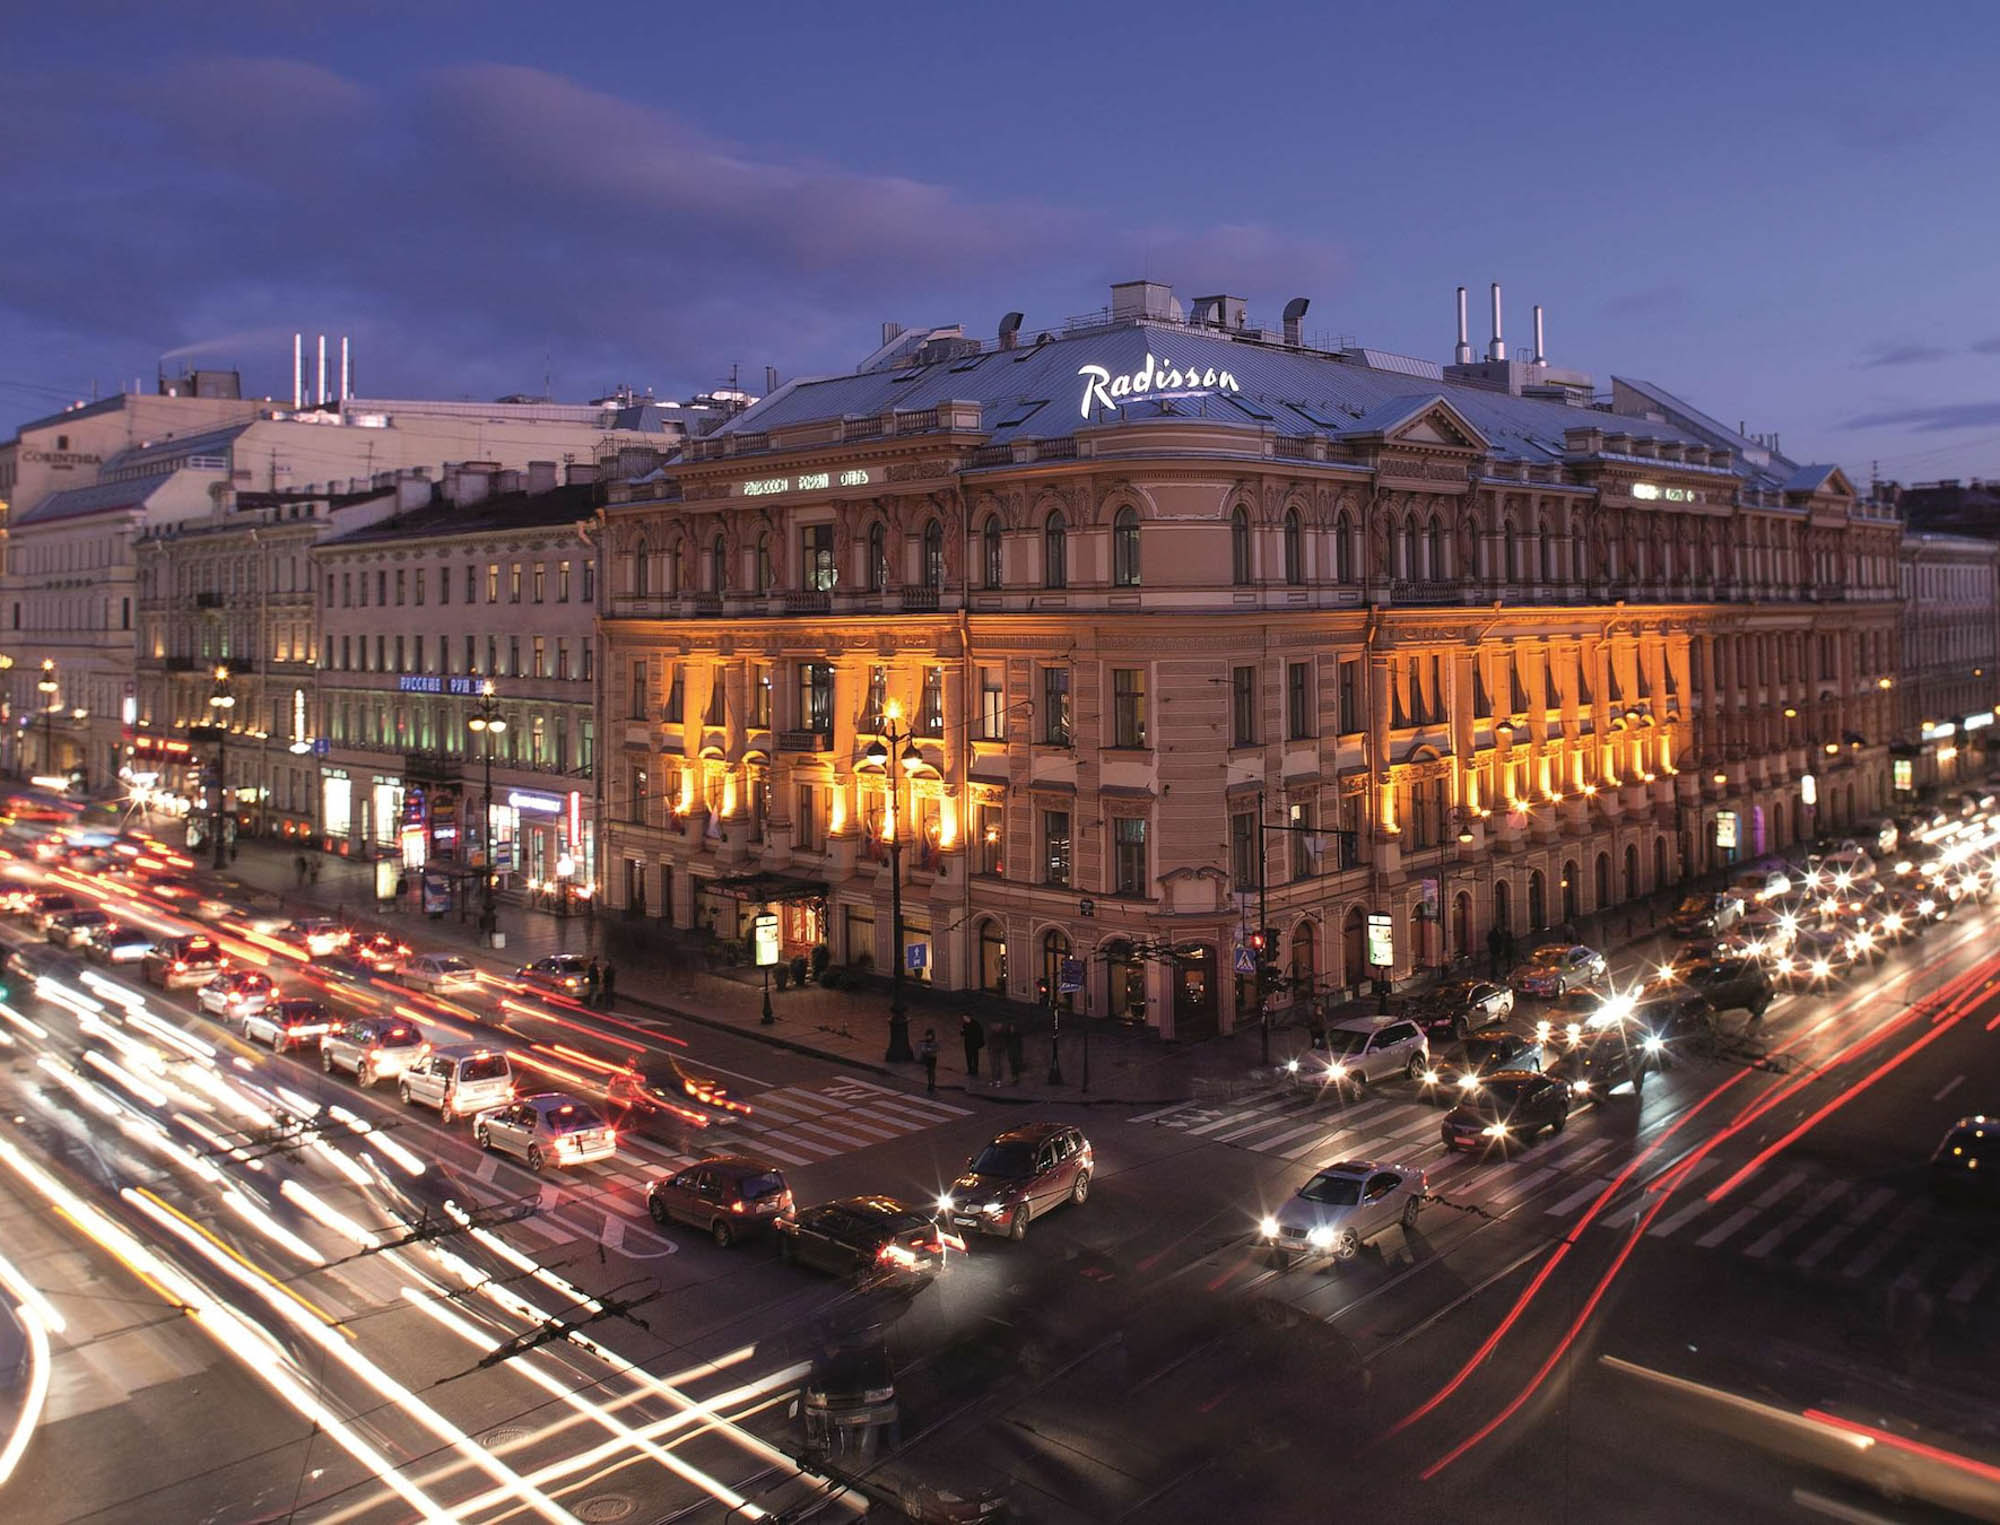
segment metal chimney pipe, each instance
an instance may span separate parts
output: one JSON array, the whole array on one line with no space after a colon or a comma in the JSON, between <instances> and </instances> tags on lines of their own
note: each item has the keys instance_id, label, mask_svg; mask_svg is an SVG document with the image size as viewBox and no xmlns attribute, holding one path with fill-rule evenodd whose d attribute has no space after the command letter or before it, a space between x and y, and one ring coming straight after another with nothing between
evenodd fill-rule
<instances>
[{"instance_id":1,"label":"metal chimney pipe","mask_svg":"<svg viewBox=\"0 0 2000 1525\"><path fill-rule=\"evenodd\" d=\"M322 333L318 338L317 369L317 384L316 401L321 407L327 402L328 369L326 343L326 336Z\"/></svg>"},{"instance_id":2,"label":"metal chimney pipe","mask_svg":"<svg viewBox=\"0 0 2000 1525\"><path fill-rule=\"evenodd\" d=\"M1494 282L1491 286L1492 339L1489 346L1488 359L1495 362L1504 361L1506 357L1506 348L1502 332L1502 300L1500 283Z\"/></svg>"},{"instance_id":3,"label":"metal chimney pipe","mask_svg":"<svg viewBox=\"0 0 2000 1525\"><path fill-rule=\"evenodd\" d=\"M295 332L292 376L293 386L293 409L297 410L302 407L304 394L304 369L302 333Z\"/></svg>"},{"instance_id":4,"label":"metal chimney pipe","mask_svg":"<svg viewBox=\"0 0 2000 1525\"><path fill-rule=\"evenodd\" d=\"M342 336L340 343L340 387L337 401L344 403L350 395L351 374L349 340L347 336Z\"/></svg>"},{"instance_id":5,"label":"metal chimney pipe","mask_svg":"<svg viewBox=\"0 0 2000 1525\"><path fill-rule=\"evenodd\" d=\"M1534 341L1533 362L1538 365L1546 364L1544 345L1543 308L1538 304L1533 307Z\"/></svg>"},{"instance_id":6,"label":"metal chimney pipe","mask_svg":"<svg viewBox=\"0 0 2000 1525\"><path fill-rule=\"evenodd\" d=\"M1457 287L1457 339L1454 354L1454 364L1467 365L1472 362L1473 354L1469 343L1468 320L1468 289L1462 285Z\"/></svg>"}]
</instances>

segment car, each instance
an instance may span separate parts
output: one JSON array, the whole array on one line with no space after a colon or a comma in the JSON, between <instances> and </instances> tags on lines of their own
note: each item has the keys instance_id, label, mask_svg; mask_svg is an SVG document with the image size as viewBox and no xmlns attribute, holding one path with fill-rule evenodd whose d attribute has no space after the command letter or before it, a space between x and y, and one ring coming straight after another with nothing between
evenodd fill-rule
<instances>
[{"instance_id":1,"label":"car","mask_svg":"<svg viewBox=\"0 0 2000 1525\"><path fill-rule=\"evenodd\" d=\"M0 915L19 917L28 914L38 893L33 887L17 886L0 893Z\"/></svg>"},{"instance_id":2,"label":"car","mask_svg":"<svg viewBox=\"0 0 2000 1525\"><path fill-rule=\"evenodd\" d=\"M95 928L110 923L113 918L100 908L87 907L54 915L44 928L47 941L60 946L75 948L81 946Z\"/></svg>"},{"instance_id":3,"label":"car","mask_svg":"<svg viewBox=\"0 0 2000 1525\"><path fill-rule=\"evenodd\" d=\"M318 917L295 920L277 928L272 935L278 939L303 949L310 955L317 957L332 953L346 945L352 939L350 931L333 918Z\"/></svg>"},{"instance_id":4,"label":"car","mask_svg":"<svg viewBox=\"0 0 2000 1525\"><path fill-rule=\"evenodd\" d=\"M148 983L168 988L203 984L228 965L228 958L213 939L201 934L190 934L166 939L155 944L142 961L142 972Z\"/></svg>"},{"instance_id":5,"label":"car","mask_svg":"<svg viewBox=\"0 0 2000 1525\"><path fill-rule=\"evenodd\" d=\"M621 1127L679 1121L699 1127L717 1121L730 1121L751 1115L752 1107L730 1096L727 1087L717 1080L700 1074L671 1055L645 1053L611 1075L606 1082L605 1105L621 1117Z\"/></svg>"},{"instance_id":6,"label":"car","mask_svg":"<svg viewBox=\"0 0 2000 1525\"><path fill-rule=\"evenodd\" d=\"M1936 899L1900 885L1890 891L1885 899L1881 920L1881 928L1884 934L1902 942L1920 936L1945 917Z\"/></svg>"},{"instance_id":7,"label":"car","mask_svg":"<svg viewBox=\"0 0 2000 1525\"><path fill-rule=\"evenodd\" d=\"M56 918L84 908L84 903L73 895L56 892L44 892L31 897L26 913L38 932L45 934Z\"/></svg>"},{"instance_id":8,"label":"car","mask_svg":"<svg viewBox=\"0 0 2000 1525\"><path fill-rule=\"evenodd\" d=\"M1832 851L1807 857L1807 888L1816 893L1830 885L1843 889L1856 882L1875 879L1876 867L1872 858L1851 838L1834 845Z\"/></svg>"},{"instance_id":9,"label":"car","mask_svg":"<svg viewBox=\"0 0 2000 1525\"><path fill-rule=\"evenodd\" d=\"M239 1019L249 1012L262 1009L275 995L274 983L268 975L256 970L225 970L202 984L196 992L197 1006L201 1011L227 1019Z\"/></svg>"},{"instance_id":10,"label":"car","mask_svg":"<svg viewBox=\"0 0 2000 1525\"><path fill-rule=\"evenodd\" d=\"M1434 1051L1420 1081L1433 1100L1448 1103L1477 1088L1486 1074L1502 1071L1543 1069L1542 1043L1506 1027L1494 1026L1478 1030L1464 1039L1455 1052L1440 1056Z\"/></svg>"},{"instance_id":11,"label":"car","mask_svg":"<svg viewBox=\"0 0 2000 1525\"><path fill-rule=\"evenodd\" d=\"M788 1262L852 1278L864 1284L919 1288L942 1271L947 1243L942 1230L929 1214L891 1197L875 1195L839 1199L779 1215L774 1225L780 1257Z\"/></svg>"},{"instance_id":12,"label":"car","mask_svg":"<svg viewBox=\"0 0 2000 1525\"><path fill-rule=\"evenodd\" d=\"M1418 1081L1429 1064L1429 1041L1415 1020L1393 1016L1347 1018L1326 1028L1323 1058L1316 1052L1287 1061L1284 1075L1294 1084L1318 1088L1377 1083L1402 1075Z\"/></svg>"},{"instance_id":13,"label":"car","mask_svg":"<svg viewBox=\"0 0 2000 1525\"><path fill-rule=\"evenodd\" d=\"M1413 999L1405 1013L1421 1024L1429 1037L1462 1038L1469 1032L1506 1019L1514 1010L1515 994L1508 986L1484 978L1460 978L1445 981Z\"/></svg>"},{"instance_id":14,"label":"car","mask_svg":"<svg viewBox=\"0 0 2000 1525\"><path fill-rule=\"evenodd\" d=\"M1608 962L1602 954L1583 946L1554 943L1535 948L1527 961L1514 971L1510 983L1517 993L1548 998L1559 997L1574 987L1596 984L1608 978Z\"/></svg>"},{"instance_id":15,"label":"car","mask_svg":"<svg viewBox=\"0 0 2000 1525\"><path fill-rule=\"evenodd\" d=\"M588 956L574 953L558 953L541 958L523 966L516 971L516 978L525 983L562 993L573 993L586 987L588 967L592 961Z\"/></svg>"},{"instance_id":16,"label":"car","mask_svg":"<svg viewBox=\"0 0 2000 1525\"><path fill-rule=\"evenodd\" d=\"M1342 1262L1354 1259L1363 1244L1395 1225L1414 1233L1427 1187L1426 1173L1418 1167L1345 1160L1320 1169L1275 1213L1262 1218L1257 1235L1277 1269L1286 1269L1306 1259L1323 1255Z\"/></svg>"},{"instance_id":17,"label":"car","mask_svg":"<svg viewBox=\"0 0 2000 1525\"><path fill-rule=\"evenodd\" d=\"M378 932L364 938L355 938L340 951L346 958L376 973L390 973L411 956L412 949L386 932Z\"/></svg>"},{"instance_id":18,"label":"car","mask_svg":"<svg viewBox=\"0 0 2000 1525\"><path fill-rule=\"evenodd\" d=\"M1558 1134L1566 1127L1573 1087L1561 1076L1525 1071L1505 1071L1489 1076L1475 1093L1465 1097L1442 1119L1441 1136L1447 1150L1505 1151L1516 1142L1529 1143L1544 1129Z\"/></svg>"},{"instance_id":19,"label":"car","mask_svg":"<svg viewBox=\"0 0 2000 1525\"><path fill-rule=\"evenodd\" d=\"M1799 923L1796 914L1767 905L1752 911L1739 923L1732 936L1744 953L1768 963L1789 950L1795 938Z\"/></svg>"},{"instance_id":20,"label":"car","mask_svg":"<svg viewBox=\"0 0 2000 1525\"><path fill-rule=\"evenodd\" d=\"M1752 1021L1761 1019L1774 997L1771 980L1763 965L1753 957L1709 956L1678 961L1651 982L1651 989L1683 989L1701 996L1713 1011L1740 1009L1748 1012Z\"/></svg>"},{"instance_id":21,"label":"car","mask_svg":"<svg viewBox=\"0 0 2000 1525\"><path fill-rule=\"evenodd\" d=\"M810 1372L801 1385L799 1404L807 1456L849 1455L858 1458L865 1456L877 1430L885 1433L890 1450L900 1445L900 1420L892 1361L879 1326L866 1331L837 1332L814 1352ZM971 1514L926 1513L931 1519L974 1518Z\"/></svg>"},{"instance_id":22,"label":"car","mask_svg":"<svg viewBox=\"0 0 2000 1525\"><path fill-rule=\"evenodd\" d=\"M112 920L93 928L86 938L82 949L87 957L108 964L141 963L154 943L153 935L140 928Z\"/></svg>"},{"instance_id":23,"label":"car","mask_svg":"<svg viewBox=\"0 0 2000 1525\"><path fill-rule=\"evenodd\" d=\"M1082 1205L1087 1199L1094 1170L1093 1147L1077 1128L1063 1123L1039 1122L1010 1129L994 1137L979 1153L968 1160L965 1171L938 1197L938 1211L954 1228L1023 1240L1033 1220L1063 1203Z\"/></svg>"},{"instance_id":24,"label":"car","mask_svg":"<svg viewBox=\"0 0 2000 1525\"><path fill-rule=\"evenodd\" d=\"M2000 1195L2000 1122L2000 1118L1977 1115L1962 1118L1954 1124L1932 1155L1930 1180L1933 1194L1944 1201L2000 1201Z\"/></svg>"},{"instance_id":25,"label":"car","mask_svg":"<svg viewBox=\"0 0 2000 1525\"><path fill-rule=\"evenodd\" d=\"M436 1108L443 1123L505 1105L515 1097L515 1075L506 1052L477 1045L451 1045L432 1048L412 1061L403 1071L397 1087L404 1105L420 1104Z\"/></svg>"},{"instance_id":26,"label":"car","mask_svg":"<svg viewBox=\"0 0 2000 1525\"><path fill-rule=\"evenodd\" d=\"M520 1158L530 1170L539 1172L546 1164L571 1165L612 1158L616 1155L616 1134L596 1109L584 1100L564 1093L539 1093L478 1113L473 1123L474 1142L482 1149L496 1150Z\"/></svg>"},{"instance_id":27,"label":"car","mask_svg":"<svg viewBox=\"0 0 2000 1525\"><path fill-rule=\"evenodd\" d=\"M1791 873L1787 866L1774 864L1754 866L1739 871L1731 880L1731 890L1752 907L1790 896L1796 887Z\"/></svg>"},{"instance_id":28,"label":"car","mask_svg":"<svg viewBox=\"0 0 2000 1525\"><path fill-rule=\"evenodd\" d=\"M726 1248L741 1239L766 1232L778 1217L794 1208L793 1194L780 1167L746 1156L718 1155L697 1161L669 1176L656 1177L647 1188L647 1207L654 1221L664 1227L677 1222L705 1230L718 1247Z\"/></svg>"},{"instance_id":29,"label":"car","mask_svg":"<svg viewBox=\"0 0 2000 1525\"><path fill-rule=\"evenodd\" d=\"M333 1025L331 1013L322 1002L309 998L285 997L266 1002L242 1015L242 1031L246 1041L267 1043L274 1052L319 1045Z\"/></svg>"},{"instance_id":30,"label":"car","mask_svg":"<svg viewBox=\"0 0 2000 1525\"><path fill-rule=\"evenodd\" d=\"M1553 1044L1545 1072L1569 1083L1573 1097L1605 1096L1629 1084L1635 1097L1642 1092L1646 1073L1660 1069L1665 1046L1665 1039L1620 1022L1593 1028L1571 1029Z\"/></svg>"},{"instance_id":31,"label":"car","mask_svg":"<svg viewBox=\"0 0 2000 1525\"><path fill-rule=\"evenodd\" d=\"M1731 892L1689 894L1681 901L1669 920L1669 927L1677 935L1685 938L1710 937L1727 932L1742 920L1745 909L1744 899Z\"/></svg>"},{"instance_id":32,"label":"car","mask_svg":"<svg viewBox=\"0 0 2000 1525\"><path fill-rule=\"evenodd\" d=\"M1837 928L1816 924L1801 927L1790 950L1777 958L1772 967L1774 978L1788 988L1822 987L1846 976L1853 964L1849 935Z\"/></svg>"},{"instance_id":33,"label":"car","mask_svg":"<svg viewBox=\"0 0 2000 1525\"><path fill-rule=\"evenodd\" d=\"M425 1038L415 1024L396 1018L362 1017L338 1022L321 1038L321 1065L326 1074L344 1070L353 1074L364 1089L385 1078L398 1077L424 1050Z\"/></svg>"},{"instance_id":34,"label":"car","mask_svg":"<svg viewBox=\"0 0 2000 1525\"><path fill-rule=\"evenodd\" d=\"M407 984L426 988L435 994L476 990L479 982L477 971L468 961L458 955L439 953L425 953L408 959L397 972L399 978Z\"/></svg>"}]
</instances>

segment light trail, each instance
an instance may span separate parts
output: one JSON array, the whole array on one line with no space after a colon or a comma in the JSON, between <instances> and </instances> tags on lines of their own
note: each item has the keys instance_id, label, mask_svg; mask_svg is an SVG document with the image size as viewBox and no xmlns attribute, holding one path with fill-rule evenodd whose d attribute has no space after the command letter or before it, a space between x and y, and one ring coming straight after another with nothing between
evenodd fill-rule
<instances>
[{"instance_id":1,"label":"light trail","mask_svg":"<svg viewBox=\"0 0 2000 1525\"><path fill-rule=\"evenodd\" d=\"M28 1383L18 1402L13 1428L0 1447L0 1488L12 1477L44 1414L52 1381L52 1347L48 1334L65 1329L65 1321L16 1267L0 1254L0 1287L16 1302L15 1316L28 1343Z\"/></svg>"}]
</instances>

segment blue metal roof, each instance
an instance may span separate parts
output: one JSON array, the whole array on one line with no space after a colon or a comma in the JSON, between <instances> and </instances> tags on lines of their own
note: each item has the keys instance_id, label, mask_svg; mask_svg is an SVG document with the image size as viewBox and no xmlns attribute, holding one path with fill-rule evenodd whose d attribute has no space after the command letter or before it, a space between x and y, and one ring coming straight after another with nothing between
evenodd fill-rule
<instances>
[{"instance_id":1,"label":"blue metal roof","mask_svg":"<svg viewBox=\"0 0 2000 1525\"><path fill-rule=\"evenodd\" d=\"M95 513L142 506L153 493L168 483L170 476L160 475L61 490L47 495L23 513L13 516L10 527L16 531L25 527L81 517Z\"/></svg>"},{"instance_id":2,"label":"blue metal roof","mask_svg":"<svg viewBox=\"0 0 2000 1525\"><path fill-rule=\"evenodd\" d=\"M186 435L180 435L144 442L117 453L104 464L103 473L108 474L153 460L194 454L211 455L225 451L254 424L253 420Z\"/></svg>"}]
</instances>

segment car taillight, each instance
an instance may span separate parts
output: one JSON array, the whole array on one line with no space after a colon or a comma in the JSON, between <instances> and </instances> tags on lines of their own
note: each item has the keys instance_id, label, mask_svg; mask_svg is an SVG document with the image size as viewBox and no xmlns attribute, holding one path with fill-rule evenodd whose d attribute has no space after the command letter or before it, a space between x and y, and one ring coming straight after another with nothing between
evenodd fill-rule
<instances>
[{"instance_id":1,"label":"car taillight","mask_svg":"<svg viewBox=\"0 0 2000 1525\"><path fill-rule=\"evenodd\" d=\"M881 1247L876 1258L878 1263L906 1268L914 1268L918 1263L916 1255L908 1248L900 1243L890 1242Z\"/></svg>"},{"instance_id":2,"label":"car taillight","mask_svg":"<svg viewBox=\"0 0 2000 1525\"><path fill-rule=\"evenodd\" d=\"M173 967L177 972L186 970L187 966L185 960L175 959Z\"/></svg>"},{"instance_id":3,"label":"car taillight","mask_svg":"<svg viewBox=\"0 0 2000 1525\"><path fill-rule=\"evenodd\" d=\"M730 1211L734 1213L741 1214L749 1210L748 1205L742 1199L737 1199L730 1204Z\"/></svg>"}]
</instances>

